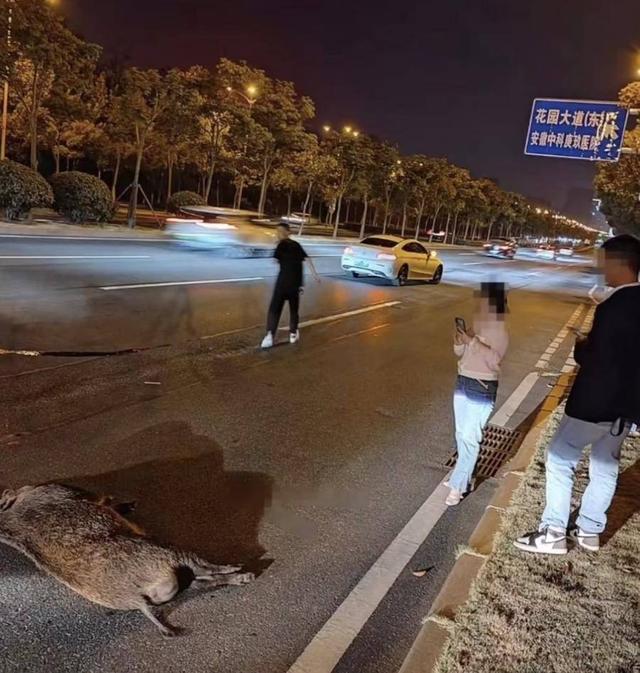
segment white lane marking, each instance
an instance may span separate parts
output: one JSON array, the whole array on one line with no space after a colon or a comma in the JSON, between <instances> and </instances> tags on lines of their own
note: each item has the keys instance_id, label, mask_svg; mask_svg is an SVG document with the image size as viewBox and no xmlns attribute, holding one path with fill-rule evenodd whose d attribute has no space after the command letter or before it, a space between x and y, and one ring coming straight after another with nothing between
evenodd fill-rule
<instances>
[{"instance_id":1,"label":"white lane marking","mask_svg":"<svg viewBox=\"0 0 640 673\"><path fill-rule=\"evenodd\" d=\"M264 280L264 277L247 277L243 278L209 279L186 281L181 281L163 282L125 285L103 286L98 289L105 291L113 291L133 289L179 286L202 285L228 283L249 282L253 281Z\"/></svg>"},{"instance_id":2,"label":"white lane marking","mask_svg":"<svg viewBox=\"0 0 640 673\"><path fill-rule=\"evenodd\" d=\"M466 262L461 265L463 266L470 266L479 265L483 265L487 262L482 261L484 262Z\"/></svg>"},{"instance_id":3,"label":"white lane marking","mask_svg":"<svg viewBox=\"0 0 640 673\"><path fill-rule=\"evenodd\" d=\"M0 238L36 239L55 240L71 240L94 241L118 241L141 242L172 242L172 239L162 238L151 238L147 239L134 237L130 238L124 237L106 237L86 236L42 235L20 234L0 234Z\"/></svg>"},{"instance_id":4,"label":"white lane marking","mask_svg":"<svg viewBox=\"0 0 640 673\"><path fill-rule=\"evenodd\" d=\"M555 338L550 344L538 361L535 366L536 369L543 369L547 367L549 362L561 344L569 334L569 328L574 327L584 309L584 305L580 303L567 322L560 330Z\"/></svg>"},{"instance_id":5,"label":"white lane marking","mask_svg":"<svg viewBox=\"0 0 640 673\"><path fill-rule=\"evenodd\" d=\"M340 319L396 305L402 303L399 301L394 301L381 304L372 305L343 313L331 315L316 319L307 321L300 323L299 328L307 327L315 324L319 324L327 322L340 320ZM262 325L253 325L246 327L238 328L200 337L201 340L208 340L220 337L244 332L259 328ZM288 327L281 327L279 331L287 331Z\"/></svg>"},{"instance_id":6,"label":"white lane marking","mask_svg":"<svg viewBox=\"0 0 640 673\"><path fill-rule=\"evenodd\" d=\"M369 333L374 332L390 325L390 323L382 323L384 324L377 325L370 328L347 334L339 336L333 339L329 340L329 343L338 341L342 340L356 336Z\"/></svg>"},{"instance_id":7,"label":"white lane marking","mask_svg":"<svg viewBox=\"0 0 640 673\"><path fill-rule=\"evenodd\" d=\"M0 256L0 260L84 260L94 260L107 259L111 260L118 259L149 259L150 255L5 255Z\"/></svg>"},{"instance_id":8,"label":"white lane marking","mask_svg":"<svg viewBox=\"0 0 640 673\"><path fill-rule=\"evenodd\" d=\"M541 375L537 372L531 372L525 377L503 404L501 408L493 415L490 422L494 425L504 427L517 410L526 397L530 392L538 380Z\"/></svg>"},{"instance_id":9,"label":"white lane marking","mask_svg":"<svg viewBox=\"0 0 640 673\"><path fill-rule=\"evenodd\" d=\"M522 403L533 388L541 376L540 372L534 371L527 375L491 419L492 424L504 427L514 415ZM559 338L561 334L565 336L569 333L568 327L574 325L583 311L584 305L580 304L559 332L555 340ZM535 365L536 369L545 369L548 365L550 358L553 353L549 354L547 349Z\"/></svg>"},{"instance_id":10,"label":"white lane marking","mask_svg":"<svg viewBox=\"0 0 640 673\"><path fill-rule=\"evenodd\" d=\"M235 334L240 333L261 327L261 325L254 325L246 327L238 328L217 333L210 335L201 336L199 340L208 340L216 338Z\"/></svg>"},{"instance_id":11,"label":"white lane marking","mask_svg":"<svg viewBox=\"0 0 640 673\"><path fill-rule=\"evenodd\" d=\"M334 668L394 583L446 510L445 500L448 490L442 481L436 488L378 559L371 567L308 645L300 656L290 668L288 673L330 673Z\"/></svg>"},{"instance_id":12,"label":"white lane marking","mask_svg":"<svg viewBox=\"0 0 640 673\"><path fill-rule=\"evenodd\" d=\"M402 302L398 301L390 301L361 308L341 313L305 321L300 323L299 327L302 328L333 321L348 317L398 305ZM288 327L281 327L280 331L288 330Z\"/></svg>"}]
</instances>

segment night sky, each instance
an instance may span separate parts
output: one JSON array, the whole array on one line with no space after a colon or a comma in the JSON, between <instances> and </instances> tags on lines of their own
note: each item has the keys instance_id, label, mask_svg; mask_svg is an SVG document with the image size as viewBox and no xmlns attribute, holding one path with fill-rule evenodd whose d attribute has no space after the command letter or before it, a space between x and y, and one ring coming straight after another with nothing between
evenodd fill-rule
<instances>
[{"instance_id":1,"label":"night sky","mask_svg":"<svg viewBox=\"0 0 640 673\"><path fill-rule=\"evenodd\" d=\"M521 153L533 97L578 98L612 100L640 66L640 0L454 0L402 2L320 0L61 0L60 8L75 29L110 52L125 55L133 65L161 67L214 64L220 56L244 60L278 78L294 81L299 90L315 99L319 124L348 122L366 132L397 142L403 152L447 156L479 177L493 177L503 187L551 202L553 206L564 210L570 190L590 188L593 168L586 162L526 157ZM582 193L582 207L589 209L590 194Z\"/></svg>"}]
</instances>

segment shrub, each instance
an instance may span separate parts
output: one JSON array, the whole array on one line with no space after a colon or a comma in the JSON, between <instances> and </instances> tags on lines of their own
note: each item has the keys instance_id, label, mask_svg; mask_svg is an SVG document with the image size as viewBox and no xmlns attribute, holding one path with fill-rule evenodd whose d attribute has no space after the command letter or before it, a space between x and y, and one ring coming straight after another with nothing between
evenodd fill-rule
<instances>
[{"instance_id":1,"label":"shrub","mask_svg":"<svg viewBox=\"0 0 640 673\"><path fill-rule=\"evenodd\" d=\"M44 178L35 171L21 164L8 160L2 160L0 164L0 208L5 209L6 215L9 220L17 219L26 214L34 207L50 207L53 203L53 197L51 187Z\"/></svg>"},{"instance_id":2,"label":"shrub","mask_svg":"<svg viewBox=\"0 0 640 673\"><path fill-rule=\"evenodd\" d=\"M180 191L173 194L169 199L167 203L167 210L172 213L176 213L180 211L181 208L191 206L202 206L206 205L205 200L197 193L190 191Z\"/></svg>"},{"instance_id":3,"label":"shrub","mask_svg":"<svg viewBox=\"0 0 640 673\"><path fill-rule=\"evenodd\" d=\"M109 220L113 213L113 202L111 192L105 183L97 177L86 173L75 171L56 173L50 179L53 190L55 207L58 212L76 223L89 221L104 222Z\"/></svg>"}]
</instances>

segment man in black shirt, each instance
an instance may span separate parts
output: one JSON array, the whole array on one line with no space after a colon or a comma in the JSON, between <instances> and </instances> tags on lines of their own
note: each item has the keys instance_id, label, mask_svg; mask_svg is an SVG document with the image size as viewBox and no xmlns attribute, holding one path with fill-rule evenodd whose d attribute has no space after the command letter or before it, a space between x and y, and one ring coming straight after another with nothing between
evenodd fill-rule
<instances>
[{"instance_id":1,"label":"man in black shirt","mask_svg":"<svg viewBox=\"0 0 640 673\"><path fill-rule=\"evenodd\" d=\"M307 261L316 280L320 280L313 263L300 244L290 238L289 224L278 224L277 231L279 242L273 257L278 261L280 267L268 313L267 333L262 342L262 348L269 348L273 346L281 315L285 302L289 302L290 324L290 332L289 339L290 343L296 343L299 339L299 299L303 284L303 262Z\"/></svg>"},{"instance_id":2,"label":"man in black shirt","mask_svg":"<svg viewBox=\"0 0 640 673\"><path fill-rule=\"evenodd\" d=\"M640 240L628 235L621 235L608 240L602 247L605 282L614 290L597 307L591 332L586 336L577 331L574 357L580 367L567 402L564 417L547 451L546 468L546 505L539 530L520 537L513 544L524 551L552 554L567 553L567 535L575 470L585 447L591 445L589 483L584 493L576 523L569 528L569 536L580 546L590 551L599 550L599 535L606 527L606 514L616 489L621 447L633 424L640 420L640 284L637 279L640 272Z\"/></svg>"}]
</instances>

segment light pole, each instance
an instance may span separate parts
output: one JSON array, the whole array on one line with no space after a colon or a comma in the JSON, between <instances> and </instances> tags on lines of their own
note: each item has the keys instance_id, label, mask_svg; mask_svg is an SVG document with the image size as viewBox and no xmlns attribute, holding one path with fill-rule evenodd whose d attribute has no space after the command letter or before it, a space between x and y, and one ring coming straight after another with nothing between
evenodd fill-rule
<instances>
[{"instance_id":1,"label":"light pole","mask_svg":"<svg viewBox=\"0 0 640 673\"><path fill-rule=\"evenodd\" d=\"M6 158L6 141L7 131L8 109L9 85L9 63L7 62L3 87L2 122L1 126L0 147L0 162ZM7 32L6 35L7 55L9 55L11 43L11 35L13 15L13 8L14 0L8 0Z\"/></svg>"}]
</instances>

